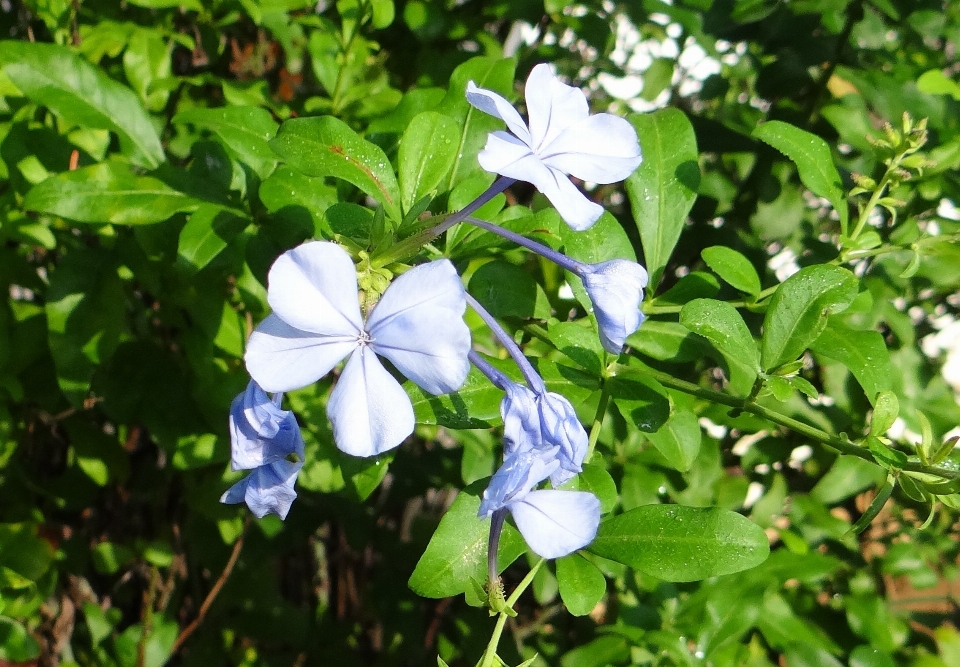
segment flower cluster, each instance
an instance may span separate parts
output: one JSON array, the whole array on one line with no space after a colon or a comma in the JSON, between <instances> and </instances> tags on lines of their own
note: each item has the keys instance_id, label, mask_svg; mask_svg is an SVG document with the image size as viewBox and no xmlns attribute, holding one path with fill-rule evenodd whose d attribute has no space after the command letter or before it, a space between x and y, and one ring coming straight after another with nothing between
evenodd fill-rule
<instances>
[{"instance_id":1,"label":"flower cluster","mask_svg":"<svg viewBox=\"0 0 960 667\"><path fill-rule=\"evenodd\" d=\"M600 503L592 493L559 488L580 472L588 450L588 437L567 398L550 392L514 341L481 305L466 294L453 263L443 259L412 267L393 281L366 314L361 312L356 268L350 255L337 244L316 240L283 253L269 270L267 298L272 311L249 338L245 359L252 381L231 407L232 467L253 471L223 494L222 502L245 502L259 518L270 512L285 517L296 494L293 486L304 459L304 444L294 415L280 408L283 392L305 387L331 372L341 362L346 360L326 405L338 448L354 456L374 456L397 446L414 430L415 418L410 399L381 358L428 393L443 394L457 390L465 381L471 362L505 393L500 408L504 426L504 460L483 495L478 516L491 519L490 579L496 577L496 543L508 512L533 552L547 558L562 557L592 542L600 521ZM436 231L464 221L485 228L548 258L580 278L593 305L602 347L617 355L644 318L639 308L648 279L642 266L625 258L589 265L489 223L468 216L518 178L532 183L551 201L565 221L576 230L588 229L604 211L567 180L567 174L594 183L611 183L627 177L642 161L636 134L629 122L607 113L590 116L584 92L560 82L548 65L537 65L525 85L529 126L503 97L468 83L466 96L474 107L504 120L511 133L492 132L478 158L482 167L502 177L474 202L437 225ZM462 317L469 302L523 372L526 384L515 383L471 349L471 335ZM378 296L367 294L363 304ZM538 488L548 480L552 488Z\"/></svg>"}]
</instances>

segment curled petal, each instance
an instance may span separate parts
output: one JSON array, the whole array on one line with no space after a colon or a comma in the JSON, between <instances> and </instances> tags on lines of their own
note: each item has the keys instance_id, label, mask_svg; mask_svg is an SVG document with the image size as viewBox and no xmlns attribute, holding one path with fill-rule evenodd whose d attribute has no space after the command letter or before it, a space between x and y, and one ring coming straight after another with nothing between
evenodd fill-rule
<instances>
[{"instance_id":1,"label":"curled petal","mask_svg":"<svg viewBox=\"0 0 960 667\"><path fill-rule=\"evenodd\" d=\"M357 335L363 326L357 295L357 283L355 266L347 252L333 242L307 242L282 254L271 267L268 278L268 301L274 313L290 326L311 333L325 335Z\"/></svg>"},{"instance_id":2,"label":"curled petal","mask_svg":"<svg viewBox=\"0 0 960 667\"><path fill-rule=\"evenodd\" d=\"M394 280L372 312L368 321L367 329L372 339L370 346L377 353L387 358L406 376L426 391L435 394L449 393L461 387L469 371L470 332L463 319L466 304L463 286L453 265L447 260L440 260L416 267Z\"/></svg>"},{"instance_id":3,"label":"curled petal","mask_svg":"<svg viewBox=\"0 0 960 667\"><path fill-rule=\"evenodd\" d=\"M510 504L509 509L517 526L531 550L543 558L560 558L588 545L595 537L600 519L600 503L596 496L588 492L553 490L538 490L529 493L523 500Z\"/></svg>"},{"instance_id":4,"label":"curled petal","mask_svg":"<svg viewBox=\"0 0 960 667\"><path fill-rule=\"evenodd\" d=\"M559 465L556 455L558 448L554 447L546 450L523 449L508 457L494 475L484 492L478 515L482 517L489 517L496 511L521 500L531 492L535 486L550 476Z\"/></svg>"},{"instance_id":5,"label":"curled petal","mask_svg":"<svg viewBox=\"0 0 960 667\"><path fill-rule=\"evenodd\" d=\"M555 136L549 144L544 144L537 153L546 164L562 172L590 182L605 184L621 181L633 173L642 161L640 148L635 129L627 120L610 114L602 113L584 119Z\"/></svg>"},{"instance_id":6,"label":"curled petal","mask_svg":"<svg viewBox=\"0 0 960 667\"><path fill-rule=\"evenodd\" d=\"M561 465L551 477L551 482L555 487L560 485L582 470L582 464L588 448L589 438L579 421L573 407L565 397L552 392L538 396L538 406L542 436L545 446L559 446L558 458Z\"/></svg>"},{"instance_id":7,"label":"curled petal","mask_svg":"<svg viewBox=\"0 0 960 667\"><path fill-rule=\"evenodd\" d=\"M294 328L274 314L267 317L255 330L248 341L245 356L247 370L255 381L266 390L271 392L288 391L304 387L311 384L328 373L335 365L358 346L357 335L319 335Z\"/></svg>"},{"instance_id":8,"label":"curled petal","mask_svg":"<svg viewBox=\"0 0 960 667\"><path fill-rule=\"evenodd\" d=\"M304 446L299 426L292 412L280 409L252 379L246 390L235 398L231 405L229 423L231 438L231 466L233 470L252 469L284 458L294 453L303 459Z\"/></svg>"},{"instance_id":9,"label":"curled petal","mask_svg":"<svg viewBox=\"0 0 960 667\"><path fill-rule=\"evenodd\" d=\"M589 114L589 108L587 100L581 89L564 84L556 76L551 65L539 64L531 70L526 83L525 90L531 139L531 146L538 154L560 134L564 132L570 127L587 118Z\"/></svg>"},{"instance_id":10,"label":"curled petal","mask_svg":"<svg viewBox=\"0 0 960 667\"><path fill-rule=\"evenodd\" d=\"M506 394L501 402L500 410L503 422L504 457L508 458L514 453L521 449L528 448L539 448L542 444L542 439L536 394L524 385L510 382L506 387Z\"/></svg>"},{"instance_id":11,"label":"curled petal","mask_svg":"<svg viewBox=\"0 0 960 667\"><path fill-rule=\"evenodd\" d=\"M280 460L273 463L258 467L245 478L235 484L221 496L220 502L230 504L245 502L250 510L260 519L271 513L285 520L293 501L297 496L294 486L299 471L303 464L302 460L298 462Z\"/></svg>"},{"instance_id":12,"label":"curled petal","mask_svg":"<svg viewBox=\"0 0 960 667\"><path fill-rule=\"evenodd\" d=\"M638 329L644 318L639 308L648 279L647 273L643 267L632 261L617 259L594 265L586 265L581 276L587 293L594 306L594 313L598 321L601 343L605 350L615 354L620 354L627 337Z\"/></svg>"},{"instance_id":13,"label":"curled petal","mask_svg":"<svg viewBox=\"0 0 960 667\"><path fill-rule=\"evenodd\" d=\"M521 116L507 100L498 94L488 90L477 87L472 81L468 81L466 89L466 98L471 105L487 114L503 120L514 134L529 145L531 141L530 133Z\"/></svg>"},{"instance_id":14,"label":"curled petal","mask_svg":"<svg viewBox=\"0 0 960 667\"><path fill-rule=\"evenodd\" d=\"M367 348L355 351L351 356L330 396L327 407L327 413L332 423L335 441L339 449L351 455L365 457L377 455L397 446L413 432L415 422L412 405L409 398L395 378L386 370L371 350Z\"/></svg>"}]
</instances>

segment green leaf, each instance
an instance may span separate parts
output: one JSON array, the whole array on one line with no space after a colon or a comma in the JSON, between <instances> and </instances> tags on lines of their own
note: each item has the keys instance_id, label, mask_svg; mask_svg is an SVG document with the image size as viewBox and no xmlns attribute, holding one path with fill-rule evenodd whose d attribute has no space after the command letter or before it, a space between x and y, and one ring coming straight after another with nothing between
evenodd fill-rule
<instances>
[{"instance_id":1,"label":"green leaf","mask_svg":"<svg viewBox=\"0 0 960 667\"><path fill-rule=\"evenodd\" d=\"M874 402L874 407L870 423L870 435L881 436L885 434L893 425L899 414L899 400L894 392L887 390L883 390L878 393Z\"/></svg>"},{"instance_id":2,"label":"green leaf","mask_svg":"<svg viewBox=\"0 0 960 667\"><path fill-rule=\"evenodd\" d=\"M577 552L568 556L556 560L556 572L561 598L570 613L575 616L582 616L590 613L602 599L606 591L606 580L602 572L592 563Z\"/></svg>"},{"instance_id":3,"label":"green leaf","mask_svg":"<svg viewBox=\"0 0 960 667\"><path fill-rule=\"evenodd\" d=\"M165 221L176 213L195 210L202 202L151 177L135 175L128 166L117 162L107 162L59 174L45 180L32 188L24 199L24 209L61 216L76 222L140 225L153 224Z\"/></svg>"},{"instance_id":4,"label":"green leaf","mask_svg":"<svg viewBox=\"0 0 960 667\"><path fill-rule=\"evenodd\" d=\"M101 542L92 549L91 554L95 570L102 574L116 574L124 564L133 560L135 555L130 549L120 544L108 542Z\"/></svg>"},{"instance_id":5,"label":"green leaf","mask_svg":"<svg viewBox=\"0 0 960 667\"><path fill-rule=\"evenodd\" d=\"M699 508L674 505L649 505L639 507L601 523L596 538L588 549L599 556L623 563L643 572L667 581L694 581L746 570L763 562L769 554L768 539L760 527L737 513L717 508Z\"/></svg>"},{"instance_id":6,"label":"green leaf","mask_svg":"<svg viewBox=\"0 0 960 667\"><path fill-rule=\"evenodd\" d=\"M700 450L702 434L697 416L689 410L675 410L670 416L669 420L655 432L648 433L647 437L674 468L682 472L690 470Z\"/></svg>"},{"instance_id":7,"label":"green leaf","mask_svg":"<svg viewBox=\"0 0 960 667\"><path fill-rule=\"evenodd\" d=\"M337 203L336 188L326 183L324 178L307 176L285 165L281 165L265 180L261 183L258 194L264 205L272 215L272 219L281 221L285 228L297 228L308 236L332 238L334 232L328 223L326 213L328 209ZM366 236L366 229L361 236Z\"/></svg>"},{"instance_id":8,"label":"green leaf","mask_svg":"<svg viewBox=\"0 0 960 667\"><path fill-rule=\"evenodd\" d=\"M484 172L475 158L485 144L489 133L504 128L502 121L475 108L467 102L465 94L467 82L472 81L479 87L501 94L510 98L513 94L516 60L512 58L502 59L483 57L474 57L459 66L451 73L447 93L440 102L436 110L452 118L458 124L457 156L444 190L451 190L458 184L473 175Z\"/></svg>"},{"instance_id":9,"label":"green leaf","mask_svg":"<svg viewBox=\"0 0 960 667\"><path fill-rule=\"evenodd\" d=\"M391 165L382 149L362 138L342 121L333 117L320 117L292 119L283 123L276 138L270 142L271 147L292 167L309 176L331 176L347 181L382 204L389 217L397 222L401 220L399 187Z\"/></svg>"},{"instance_id":10,"label":"green leaf","mask_svg":"<svg viewBox=\"0 0 960 667\"><path fill-rule=\"evenodd\" d=\"M840 456L835 461L828 472L819 480L810 492L811 497L825 505L833 505L857 494L877 484L883 479L885 472L882 468L870 462L855 456Z\"/></svg>"},{"instance_id":11,"label":"green leaf","mask_svg":"<svg viewBox=\"0 0 960 667\"><path fill-rule=\"evenodd\" d=\"M238 235L246 228L248 221L218 206L204 203L192 214L180 233L177 254L189 266L191 271L196 271L205 267Z\"/></svg>"},{"instance_id":12,"label":"green leaf","mask_svg":"<svg viewBox=\"0 0 960 667\"><path fill-rule=\"evenodd\" d=\"M723 246L713 246L702 250L701 256L707 265L726 282L742 292L755 296L759 294L761 290L760 279L752 263L742 254L730 248Z\"/></svg>"},{"instance_id":13,"label":"green leaf","mask_svg":"<svg viewBox=\"0 0 960 667\"><path fill-rule=\"evenodd\" d=\"M487 579L487 543L489 535L490 521L476 516L480 506L479 494L487 480L483 480L462 491L440 522L408 582L409 588L422 597L437 598L450 597L467 591L470 585L471 578L484 583ZM511 526L505 523L498 551L498 565L501 572L527 549L521 535Z\"/></svg>"},{"instance_id":14,"label":"green leaf","mask_svg":"<svg viewBox=\"0 0 960 667\"><path fill-rule=\"evenodd\" d=\"M926 94L941 95L949 95L954 99L960 101L960 86L956 82L944 75L942 71L938 70L930 70L921 74L917 81L917 89L921 92Z\"/></svg>"},{"instance_id":15,"label":"green leaf","mask_svg":"<svg viewBox=\"0 0 960 667\"><path fill-rule=\"evenodd\" d=\"M72 405L80 408L89 394L90 382L98 366L109 358L117 346L125 326L126 302L124 291L111 256L103 250L91 248L68 253L52 273L45 309L48 326L48 340L55 367L59 386Z\"/></svg>"},{"instance_id":16,"label":"green leaf","mask_svg":"<svg viewBox=\"0 0 960 667\"><path fill-rule=\"evenodd\" d=\"M856 296L858 289L857 277L845 269L829 265L814 265L800 270L781 284L771 299L764 321L761 345L761 363L764 370L770 371L787 362L797 359L820 335L826 327L828 315L846 309Z\"/></svg>"},{"instance_id":17,"label":"green leaf","mask_svg":"<svg viewBox=\"0 0 960 667\"><path fill-rule=\"evenodd\" d=\"M693 334L686 327L676 322L662 321L647 319L638 331L631 335L627 340L628 345L645 356L662 361L669 361L679 363L690 361L701 358L704 354L708 347L703 339Z\"/></svg>"},{"instance_id":18,"label":"green leaf","mask_svg":"<svg viewBox=\"0 0 960 667\"><path fill-rule=\"evenodd\" d=\"M398 169L402 208L406 213L418 201L424 197L435 195L456 161L459 138L459 129L456 122L448 116L432 111L426 111L415 116L405 130L400 144L398 158Z\"/></svg>"},{"instance_id":19,"label":"green leaf","mask_svg":"<svg viewBox=\"0 0 960 667\"><path fill-rule=\"evenodd\" d=\"M616 507L618 496L616 484L610 474L602 463L584 463L582 472L576 476L576 490L592 492L600 502L602 515L610 512Z\"/></svg>"},{"instance_id":20,"label":"green leaf","mask_svg":"<svg viewBox=\"0 0 960 667\"><path fill-rule=\"evenodd\" d=\"M836 321L831 321L816 340L812 342L811 348L814 352L839 362L849 369L857 379L871 403L877 400L877 396L880 392L889 391L893 388L894 373L889 352L883 337L879 332L855 330L842 325ZM885 431L875 435L882 435Z\"/></svg>"},{"instance_id":21,"label":"green leaf","mask_svg":"<svg viewBox=\"0 0 960 667\"><path fill-rule=\"evenodd\" d=\"M165 159L163 148L154 125L135 93L125 86L111 79L99 69L65 47L46 43L19 41L2 41L0 45L0 67L21 92L32 100L48 108L67 123L93 129L110 130L118 135L122 152L137 165L150 169L158 167Z\"/></svg>"},{"instance_id":22,"label":"green leaf","mask_svg":"<svg viewBox=\"0 0 960 667\"><path fill-rule=\"evenodd\" d=\"M849 211L839 174L835 166L829 146L822 138L784 122L773 120L760 125L752 132L752 136L768 144L785 155L796 164L801 182L813 193L829 200L840 217L841 232L845 235L848 227Z\"/></svg>"},{"instance_id":23,"label":"green leaf","mask_svg":"<svg viewBox=\"0 0 960 667\"><path fill-rule=\"evenodd\" d=\"M730 371L730 384L735 392L744 396L749 394L760 370L760 355L757 345L743 319L735 307L726 302L707 299L696 299L683 306L680 315L680 323L684 326L707 339L720 352Z\"/></svg>"},{"instance_id":24,"label":"green leaf","mask_svg":"<svg viewBox=\"0 0 960 667\"><path fill-rule=\"evenodd\" d=\"M417 424L435 424L456 429L487 428L499 422L499 405L504 393L492 385L488 379L472 366L464 384L458 391L439 396L435 396L426 392L410 381L404 382L403 387L411 399Z\"/></svg>"},{"instance_id":25,"label":"green leaf","mask_svg":"<svg viewBox=\"0 0 960 667\"><path fill-rule=\"evenodd\" d=\"M269 142L276 134L278 126L269 112L258 107L228 106L219 108L194 108L179 112L173 119L173 123L188 124L213 132L231 150L238 160L246 164L257 173L261 179L266 178L278 164L277 154L271 149Z\"/></svg>"},{"instance_id":26,"label":"green leaf","mask_svg":"<svg viewBox=\"0 0 960 667\"><path fill-rule=\"evenodd\" d=\"M547 319L551 312L549 301L543 289L533 278L529 272L518 266L505 261L495 260L481 266L470 278L468 289L481 305L496 317L511 317Z\"/></svg>"},{"instance_id":27,"label":"green leaf","mask_svg":"<svg viewBox=\"0 0 960 667\"><path fill-rule=\"evenodd\" d=\"M896 480L893 475L888 475L887 479L883 485L877 492L869 507L867 509L850 529L850 533L856 535L864 531L878 515L892 494L894 489Z\"/></svg>"},{"instance_id":28,"label":"green leaf","mask_svg":"<svg viewBox=\"0 0 960 667\"><path fill-rule=\"evenodd\" d=\"M551 342L557 350L597 377L601 375L601 360L604 356L604 351L601 346L597 332L591 327L583 326L583 319L579 322L557 322L550 325L548 335Z\"/></svg>"},{"instance_id":29,"label":"green leaf","mask_svg":"<svg viewBox=\"0 0 960 667\"><path fill-rule=\"evenodd\" d=\"M22 623L14 619L4 616L0 616L0 658L5 664L15 663L19 664L34 661L40 654L40 647Z\"/></svg>"},{"instance_id":30,"label":"green leaf","mask_svg":"<svg viewBox=\"0 0 960 667\"><path fill-rule=\"evenodd\" d=\"M631 114L628 118L637 131L643 157L641 165L625 182L634 218L638 227L644 252L646 267L650 275L650 290L655 291L696 197L700 182L696 140L692 126L684 113L676 109L665 109L645 114Z\"/></svg>"},{"instance_id":31,"label":"green leaf","mask_svg":"<svg viewBox=\"0 0 960 667\"><path fill-rule=\"evenodd\" d=\"M645 433L652 433L662 428L670 416L670 402L667 392L658 382L649 378L632 375L628 377L615 377L607 380L607 388L614 403L623 417Z\"/></svg>"}]
</instances>

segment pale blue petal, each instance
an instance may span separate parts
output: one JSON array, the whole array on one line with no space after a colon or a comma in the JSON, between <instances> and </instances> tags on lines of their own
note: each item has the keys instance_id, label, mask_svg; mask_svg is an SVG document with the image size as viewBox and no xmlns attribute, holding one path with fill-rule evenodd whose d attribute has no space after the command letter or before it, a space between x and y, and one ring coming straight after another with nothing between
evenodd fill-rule
<instances>
[{"instance_id":1,"label":"pale blue petal","mask_svg":"<svg viewBox=\"0 0 960 667\"><path fill-rule=\"evenodd\" d=\"M373 310L368 320L367 329L371 338L370 348L391 361L401 373L429 393L442 394L454 391L462 386L469 371L470 332L463 319L466 303L462 283L452 264L447 260L439 260L416 267L402 275L393 282Z\"/></svg>"},{"instance_id":2,"label":"pale blue petal","mask_svg":"<svg viewBox=\"0 0 960 667\"><path fill-rule=\"evenodd\" d=\"M367 347L356 351L352 354L330 396L327 407L327 413L332 423L335 441L339 449L351 455L364 457L373 456L396 447L413 432L415 421L411 401L395 378L385 369L371 349Z\"/></svg>"},{"instance_id":3,"label":"pale blue petal","mask_svg":"<svg viewBox=\"0 0 960 667\"><path fill-rule=\"evenodd\" d=\"M246 390L235 398L231 405L229 424L231 436L231 466L233 470L252 469L285 458L293 453L302 460L304 446L299 426L292 412L280 409L255 382L251 380Z\"/></svg>"},{"instance_id":4,"label":"pale blue petal","mask_svg":"<svg viewBox=\"0 0 960 667\"><path fill-rule=\"evenodd\" d=\"M503 422L504 455L505 459L521 448L538 447L542 446L542 439L536 394L524 385L510 382L506 388L506 394L501 402L500 411Z\"/></svg>"},{"instance_id":5,"label":"pale blue petal","mask_svg":"<svg viewBox=\"0 0 960 667\"><path fill-rule=\"evenodd\" d=\"M641 162L641 153L635 129L626 119L609 114L598 114L582 120L559 134L548 144L544 144L537 154L548 165L562 172L593 183L606 184L622 181L635 171Z\"/></svg>"},{"instance_id":6,"label":"pale blue petal","mask_svg":"<svg viewBox=\"0 0 960 667\"><path fill-rule=\"evenodd\" d=\"M261 387L270 392L289 391L310 385L325 375L340 361L358 346L357 336L330 335L324 336L300 330L290 326L276 315L269 315L254 331L248 341L245 356L246 367L251 376Z\"/></svg>"},{"instance_id":7,"label":"pale blue petal","mask_svg":"<svg viewBox=\"0 0 960 667\"><path fill-rule=\"evenodd\" d=\"M294 486L299 471L304 463L282 460L254 469L247 477L234 485L221 496L220 501L227 504L245 502L250 510L260 519L270 513L285 519L292 503L297 496Z\"/></svg>"},{"instance_id":8,"label":"pale blue petal","mask_svg":"<svg viewBox=\"0 0 960 667\"><path fill-rule=\"evenodd\" d=\"M569 127L588 117L589 109L588 102L582 90L562 83L556 76L551 65L539 64L532 69L526 83L525 90L531 139L531 145L538 154L542 154L542 149Z\"/></svg>"},{"instance_id":9,"label":"pale blue petal","mask_svg":"<svg viewBox=\"0 0 960 667\"><path fill-rule=\"evenodd\" d=\"M511 504L509 509L517 526L531 550L543 558L560 558L588 545L595 537L600 522L600 504L596 496L588 492L553 490L538 490L530 493L522 500Z\"/></svg>"},{"instance_id":10,"label":"pale blue petal","mask_svg":"<svg viewBox=\"0 0 960 667\"><path fill-rule=\"evenodd\" d=\"M582 464L588 448L589 437L580 422L573 407L565 397L555 393L546 393L538 397L541 432L545 446L558 446L560 467L551 478L551 484L558 486L582 470Z\"/></svg>"},{"instance_id":11,"label":"pale blue petal","mask_svg":"<svg viewBox=\"0 0 960 667\"><path fill-rule=\"evenodd\" d=\"M528 146L519 139L503 131L490 132L484 147L478 155L478 161L481 167L488 172L501 174L524 181L531 182L527 177L532 169L538 169L535 165L539 160ZM519 174L516 176L510 176L510 174Z\"/></svg>"},{"instance_id":12,"label":"pale blue petal","mask_svg":"<svg viewBox=\"0 0 960 667\"><path fill-rule=\"evenodd\" d=\"M282 254L271 267L268 278L268 301L274 313L290 326L313 334L346 336L358 334L363 325L357 295L357 282L355 266L347 252L334 243L317 241L306 243Z\"/></svg>"},{"instance_id":13,"label":"pale blue petal","mask_svg":"<svg viewBox=\"0 0 960 667\"><path fill-rule=\"evenodd\" d=\"M626 260L612 260L598 264L586 266L581 276L588 295L594 306L594 313L598 321L601 344L608 351L615 354L620 353L627 337L638 329L644 318L639 308L648 279L646 270L637 263Z\"/></svg>"},{"instance_id":14,"label":"pale blue petal","mask_svg":"<svg viewBox=\"0 0 960 667\"><path fill-rule=\"evenodd\" d=\"M476 108L488 114L505 121L509 129L519 138L530 145L531 137L528 129L521 116L507 100L498 94L478 87L472 81L468 81L466 89L466 97L469 103Z\"/></svg>"},{"instance_id":15,"label":"pale blue petal","mask_svg":"<svg viewBox=\"0 0 960 667\"><path fill-rule=\"evenodd\" d=\"M492 513L524 498L541 482L549 477L560 464L556 458L557 448L553 447L547 450L523 449L508 457L493 476L487 488L484 492L478 515L482 517L490 517Z\"/></svg>"}]
</instances>

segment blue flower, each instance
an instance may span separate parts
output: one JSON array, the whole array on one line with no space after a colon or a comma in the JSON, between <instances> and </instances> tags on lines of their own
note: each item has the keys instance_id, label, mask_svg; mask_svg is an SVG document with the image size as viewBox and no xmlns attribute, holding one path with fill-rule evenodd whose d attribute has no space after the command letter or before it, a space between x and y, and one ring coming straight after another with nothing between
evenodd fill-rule
<instances>
[{"instance_id":1,"label":"blue flower","mask_svg":"<svg viewBox=\"0 0 960 667\"><path fill-rule=\"evenodd\" d=\"M469 370L470 331L461 318L466 308L463 285L452 264L444 259L415 267L394 280L364 321L359 306L356 270L348 253L334 243L311 241L281 255L270 269L268 299L273 311L251 335L245 357L249 374L267 391L287 391L307 386L328 373L344 358L348 360L326 406L338 448L355 456L373 456L399 445L413 430L415 421L411 401L397 380L383 366L376 355L384 356L404 375L432 395L453 392L463 384Z\"/></svg>"},{"instance_id":2,"label":"blue flower","mask_svg":"<svg viewBox=\"0 0 960 667\"><path fill-rule=\"evenodd\" d=\"M580 423L570 402L562 395L546 391L536 392L525 386L506 380L504 388L507 393L501 403L501 414L504 424L504 456L506 460L516 452L528 448L553 451L558 465L549 475L552 485L559 486L580 472L588 447L588 436Z\"/></svg>"},{"instance_id":3,"label":"blue flower","mask_svg":"<svg viewBox=\"0 0 960 667\"><path fill-rule=\"evenodd\" d=\"M246 390L235 398L231 405L230 418L231 446L231 466L233 470L253 470L250 474L225 492L220 501L229 504L244 502L259 519L270 512L284 519L297 495L294 486L298 474L304 463L304 445L299 426L292 412L281 410L279 406L281 395L276 395L272 401L258 384L252 379Z\"/></svg>"},{"instance_id":4,"label":"blue flower","mask_svg":"<svg viewBox=\"0 0 960 667\"><path fill-rule=\"evenodd\" d=\"M592 493L560 490L535 490L540 483L549 478L553 486L559 486L581 470L588 445L588 437L568 400L558 394L535 391L509 380L475 355L471 356L482 371L491 373L495 382L507 392L500 405L504 428L504 462L494 475L483 495L478 515L487 518L502 510L509 511L527 543L534 552L545 558L558 558L585 546L594 539L600 519L600 503Z\"/></svg>"},{"instance_id":5,"label":"blue flower","mask_svg":"<svg viewBox=\"0 0 960 667\"><path fill-rule=\"evenodd\" d=\"M586 291L594 307L594 313L597 319L601 343L604 349L615 354L620 354L627 337L637 330L645 318L639 308L648 279L646 270L636 262L620 259L615 259L597 264L580 264L578 274L582 280Z\"/></svg>"}]
</instances>

